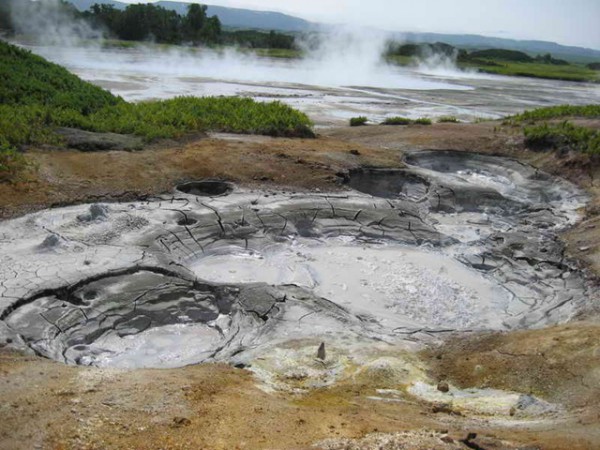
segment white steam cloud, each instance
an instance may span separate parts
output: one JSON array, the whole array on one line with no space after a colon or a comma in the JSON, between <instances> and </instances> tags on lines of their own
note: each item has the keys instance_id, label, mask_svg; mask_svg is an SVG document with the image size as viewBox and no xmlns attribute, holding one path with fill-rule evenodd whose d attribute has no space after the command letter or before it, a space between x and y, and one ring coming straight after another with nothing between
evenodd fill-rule
<instances>
[{"instance_id":1,"label":"white steam cloud","mask_svg":"<svg viewBox=\"0 0 600 450\"><path fill-rule=\"evenodd\" d=\"M37 53L77 71L100 71L105 79L110 78L109 73L123 75L127 74L171 77L189 77L220 80L243 83L261 83L331 87L373 87L395 89L455 89L459 87L421 77L411 71L387 64L383 58L390 37L386 32L356 27L337 27L315 34L319 37L318 45L307 41L298 44L305 49L306 56L300 60L286 60L260 57L233 49L217 51L209 49L192 49L184 47L170 47L166 49L150 45L138 45L131 50L102 49L103 30L96 30L84 20L76 19L61 6L59 0L39 0L40 13L32 14L31 3L16 1L12 10L14 23L21 33L34 33L45 46L34 49ZM434 67L452 65L444 60L436 61L433 55L423 63L423 70L430 70Z\"/></svg>"},{"instance_id":2,"label":"white steam cloud","mask_svg":"<svg viewBox=\"0 0 600 450\"><path fill-rule=\"evenodd\" d=\"M75 46L80 44L82 40L97 40L103 38L103 32L93 27L87 22L70 14L60 0L39 0L35 2L13 0L10 4L11 18L16 31L20 34L34 37L47 45Z\"/></svg>"}]
</instances>

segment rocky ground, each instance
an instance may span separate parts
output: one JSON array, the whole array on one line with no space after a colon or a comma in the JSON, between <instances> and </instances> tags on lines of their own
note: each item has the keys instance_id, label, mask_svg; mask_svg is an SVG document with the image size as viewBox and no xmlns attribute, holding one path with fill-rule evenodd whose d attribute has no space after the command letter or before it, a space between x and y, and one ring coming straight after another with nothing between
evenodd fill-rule
<instances>
[{"instance_id":1,"label":"rocky ground","mask_svg":"<svg viewBox=\"0 0 600 450\"><path fill-rule=\"evenodd\" d=\"M329 386L306 389L303 376L287 376L273 390L251 371L220 364L196 365L178 369L148 370L102 369L67 365L5 349L0 352L0 448L109 448L304 449L309 448L340 449L519 448L574 449L600 448L600 324L597 319L598 304L584 307L579 320L549 328L502 333L459 333L416 353L408 347L375 346L344 366L344 372ZM179 182L208 177L227 179L247 188L298 191L344 191L343 176L351 169L367 166L398 168L404 151L423 149L451 149L511 156L574 182L588 191L592 197L584 220L564 236L570 256L580 261L592 278L600 269L600 197L597 184L599 166L595 160L579 155L557 156L525 150L519 132L494 122L474 124L437 124L432 126L340 128L324 130L317 140L295 140L221 135L193 137L184 142L163 142L141 152L84 152L50 148L30 150L31 171L16 183L0 185L0 216L7 218L58 205L103 201L123 201L170 192ZM319 366L342 356L330 347L325 360L317 358L318 342L296 342L295 348L308 349L307 366L319 374ZM258 363L267 368L269 360Z\"/></svg>"}]
</instances>

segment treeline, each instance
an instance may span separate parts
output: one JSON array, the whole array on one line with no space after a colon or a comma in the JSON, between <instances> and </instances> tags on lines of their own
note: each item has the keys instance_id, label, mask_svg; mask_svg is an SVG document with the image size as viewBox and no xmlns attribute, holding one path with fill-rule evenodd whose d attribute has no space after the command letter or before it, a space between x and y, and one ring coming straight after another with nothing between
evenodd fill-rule
<instances>
[{"instance_id":1,"label":"treeline","mask_svg":"<svg viewBox=\"0 0 600 450\"><path fill-rule=\"evenodd\" d=\"M160 43L179 44L186 42L194 44L215 44L220 42L222 30L220 21L217 16L208 17L206 13L207 7L199 4L190 4L186 15L182 16L174 11L150 4L134 4L127 6L124 10L120 10L111 5L101 4L95 4L87 11L82 13L82 17L97 28L105 28L111 36L122 40L139 41L150 39Z\"/></svg>"},{"instance_id":2,"label":"treeline","mask_svg":"<svg viewBox=\"0 0 600 450\"><path fill-rule=\"evenodd\" d=\"M569 61L553 58L551 54L539 55L533 57L523 52L503 49L495 49L477 50L469 52L464 49L459 49L451 45L439 42L435 43L405 44L390 42L387 49L388 56L402 56L409 57L426 58L432 55L443 55L448 57L455 58L458 62L473 63L477 63L483 65L494 65L496 61L546 64L555 65L569 65Z\"/></svg>"},{"instance_id":3,"label":"treeline","mask_svg":"<svg viewBox=\"0 0 600 450\"><path fill-rule=\"evenodd\" d=\"M151 4L132 4L121 10L106 4L95 4L88 11L80 12L71 4L63 0L56 2L46 2L26 0L0 0L0 29L25 34L32 34L51 37L61 33L87 38L100 36L128 41L138 41L151 40L158 43L174 44L235 45L252 48L296 49L295 37L273 31L269 33L251 30L237 31L224 31L217 16L208 17L207 6L191 3L185 15L180 15L175 11Z\"/></svg>"},{"instance_id":4,"label":"treeline","mask_svg":"<svg viewBox=\"0 0 600 450\"><path fill-rule=\"evenodd\" d=\"M251 30L241 30L237 31L226 31L222 33L222 43L226 45L237 45L249 48L262 48L285 49L295 49L297 48L294 36L279 33L272 31L268 33Z\"/></svg>"}]
</instances>

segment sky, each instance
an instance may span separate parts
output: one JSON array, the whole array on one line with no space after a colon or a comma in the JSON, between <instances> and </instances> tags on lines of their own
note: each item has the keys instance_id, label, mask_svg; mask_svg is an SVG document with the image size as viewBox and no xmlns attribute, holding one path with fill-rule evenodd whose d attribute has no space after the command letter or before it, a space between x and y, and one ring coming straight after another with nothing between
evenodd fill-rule
<instances>
[{"instance_id":1,"label":"sky","mask_svg":"<svg viewBox=\"0 0 600 450\"><path fill-rule=\"evenodd\" d=\"M520 39L535 39L600 49L600 0L368 0L205 0L194 2L225 6L285 12L302 18L329 23L343 23L370 26L393 31L414 31L465 34L480 34L491 36ZM143 0L121 0L130 3L138 3Z\"/></svg>"}]
</instances>

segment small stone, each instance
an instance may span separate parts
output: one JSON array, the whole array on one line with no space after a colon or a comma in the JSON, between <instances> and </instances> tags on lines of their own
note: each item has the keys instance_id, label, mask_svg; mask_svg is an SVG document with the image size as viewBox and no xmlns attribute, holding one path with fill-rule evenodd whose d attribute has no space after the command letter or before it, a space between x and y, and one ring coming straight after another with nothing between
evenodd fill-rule
<instances>
[{"instance_id":1,"label":"small stone","mask_svg":"<svg viewBox=\"0 0 600 450\"><path fill-rule=\"evenodd\" d=\"M516 408L514 406L510 408L509 414L511 417L515 416L516 412Z\"/></svg>"},{"instance_id":2,"label":"small stone","mask_svg":"<svg viewBox=\"0 0 600 450\"><path fill-rule=\"evenodd\" d=\"M584 247L579 247L579 251L584 252L586 252L590 250L590 247L588 246L582 246Z\"/></svg>"},{"instance_id":3,"label":"small stone","mask_svg":"<svg viewBox=\"0 0 600 450\"><path fill-rule=\"evenodd\" d=\"M321 343L318 349L317 356L318 359L325 360L326 358L326 356L325 343Z\"/></svg>"},{"instance_id":4,"label":"small stone","mask_svg":"<svg viewBox=\"0 0 600 450\"><path fill-rule=\"evenodd\" d=\"M444 381L443 381L439 383L438 382L437 389L439 391L445 393L449 392L450 388L448 383Z\"/></svg>"},{"instance_id":5,"label":"small stone","mask_svg":"<svg viewBox=\"0 0 600 450\"><path fill-rule=\"evenodd\" d=\"M441 436L441 441L451 444L454 443L454 439L453 439L449 436L443 436L442 438Z\"/></svg>"},{"instance_id":6,"label":"small stone","mask_svg":"<svg viewBox=\"0 0 600 450\"><path fill-rule=\"evenodd\" d=\"M176 417L173 419L173 423L175 427L181 427L188 426L191 424L191 420L187 419L189 418L181 417Z\"/></svg>"},{"instance_id":7,"label":"small stone","mask_svg":"<svg viewBox=\"0 0 600 450\"><path fill-rule=\"evenodd\" d=\"M349 153L353 155L358 156L361 154L358 150L353 149L352 151L351 149Z\"/></svg>"}]
</instances>

